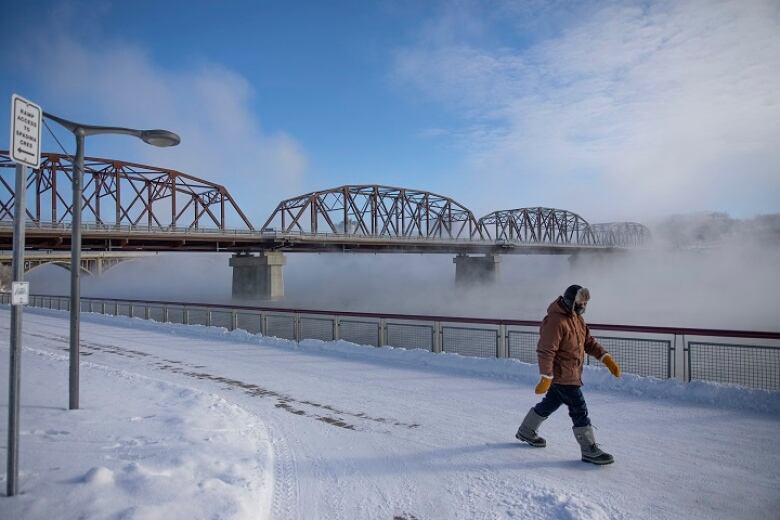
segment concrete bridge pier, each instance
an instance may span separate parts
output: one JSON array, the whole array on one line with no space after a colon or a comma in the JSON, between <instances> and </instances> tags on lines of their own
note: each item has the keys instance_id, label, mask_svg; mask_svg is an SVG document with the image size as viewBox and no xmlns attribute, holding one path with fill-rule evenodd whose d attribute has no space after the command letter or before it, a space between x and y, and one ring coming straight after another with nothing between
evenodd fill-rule
<instances>
[{"instance_id":1,"label":"concrete bridge pier","mask_svg":"<svg viewBox=\"0 0 780 520\"><path fill-rule=\"evenodd\" d=\"M456 285L467 285L479 283L492 283L496 281L499 270L501 256L488 255L482 256L469 256L465 254L459 254L453 260L456 266Z\"/></svg>"},{"instance_id":2,"label":"concrete bridge pier","mask_svg":"<svg viewBox=\"0 0 780 520\"><path fill-rule=\"evenodd\" d=\"M283 267L286 262L284 254L277 251L263 251L258 257L248 253L232 255L228 264L233 268L232 283L232 294L234 298L277 300L283 298L284 291Z\"/></svg>"}]
</instances>

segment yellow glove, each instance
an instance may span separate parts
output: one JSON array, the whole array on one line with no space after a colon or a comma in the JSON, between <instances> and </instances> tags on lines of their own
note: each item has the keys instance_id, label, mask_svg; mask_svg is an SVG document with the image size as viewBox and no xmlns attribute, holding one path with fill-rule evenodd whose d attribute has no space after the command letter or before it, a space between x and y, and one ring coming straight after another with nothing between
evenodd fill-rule
<instances>
[{"instance_id":1,"label":"yellow glove","mask_svg":"<svg viewBox=\"0 0 780 520\"><path fill-rule=\"evenodd\" d=\"M552 378L546 376L542 376L539 382L535 388L535 394L544 394L548 391L550 387L552 382Z\"/></svg>"},{"instance_id":2,"label":"yellow glove","mask_svg":"<svg viewBox=\"0 0 780 520\"><path fill-rule=\"evenodd\" d=\"M605 354L600 361L607 367L614 377L620 377L621 373L621 369L611 356L610 354Z\"/></svg>"}]
</instances>

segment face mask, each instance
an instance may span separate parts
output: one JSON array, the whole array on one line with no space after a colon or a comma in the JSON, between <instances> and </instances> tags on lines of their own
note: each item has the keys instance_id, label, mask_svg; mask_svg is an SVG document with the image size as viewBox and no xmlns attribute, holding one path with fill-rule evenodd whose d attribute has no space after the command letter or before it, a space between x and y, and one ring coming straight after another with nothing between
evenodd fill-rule
<instances>
[{"instance_id":1,"label":"face mask","mask_svg":"<svg viewBox=\"0 0 780 520\"><path fill-rule=\"evenodd\" d=\"M581 315L585 313L586 307L587 304L583 303L584 304L575 304L574 307L574 311L577 315Z\"/></svg>"}]
</instances>

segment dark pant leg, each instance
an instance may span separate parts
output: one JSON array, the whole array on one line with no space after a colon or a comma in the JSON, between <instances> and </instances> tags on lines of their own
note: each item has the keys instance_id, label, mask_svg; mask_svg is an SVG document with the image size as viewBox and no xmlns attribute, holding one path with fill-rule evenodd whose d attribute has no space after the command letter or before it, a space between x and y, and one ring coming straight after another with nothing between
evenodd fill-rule
<instances>
[{"instance_id":1,"label":"dark pant leg","mask_svg":"<svg viewBox=\"0 0 780 520\"><path fill-rule=\"evenodd\" d=\"M579 386L573 385L552 385L556 389L562 402L567 405L574 427L581 427L590 425L591 423L588 416L588 412L584 396Z\"/></svg>"},{"instance_id":2,"label":"dark pant leg","mask_svg":"<svg viewBox=\"0 0 780 520\"><path fill-rule=\"evenodd\" d=\"M559 393L555 389L556 385L552 385L540 403L534 406L535 413L542 417L548 417L560 407L563 402L560 397Z\"/></svg>"}]
</instances>

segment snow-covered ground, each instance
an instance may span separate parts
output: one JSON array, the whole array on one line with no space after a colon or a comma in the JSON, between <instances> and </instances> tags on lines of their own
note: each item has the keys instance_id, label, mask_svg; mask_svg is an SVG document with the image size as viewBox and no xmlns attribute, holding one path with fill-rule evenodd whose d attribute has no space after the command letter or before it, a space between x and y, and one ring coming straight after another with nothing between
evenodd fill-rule
<instances>
[{"instance_id":1,"label":"snow-covered ground","mask_svg":"<svg viewBox=\"0 0 780 520\"><path fill-rule=\"evenodd\" d=\"M539 450L517 442L513 436L521 417L535 402L536 367L509 360L467 358L454 355L309 341L300 344L215 328L162 324L120 317L82 315L81 410L67 411L67 312L27 309L24 316L19 496L0 498L0 519L123 518L299 518L303 519L600 518L777 518L780 507L780 394L702 383L692 385L627 376L615 381L602 369L586 367L585 392L599 442L616 457L615 465L600 467L581 463L565 409L560 410L541 428L549 447ZM0 308L0 394L2 463L6 456L9 311Z\"/></svg>"}]
</instances>

